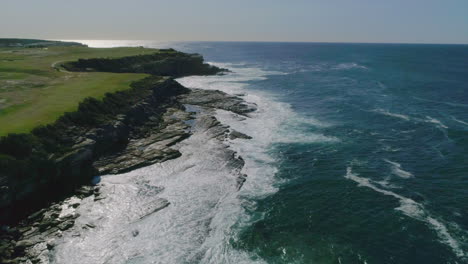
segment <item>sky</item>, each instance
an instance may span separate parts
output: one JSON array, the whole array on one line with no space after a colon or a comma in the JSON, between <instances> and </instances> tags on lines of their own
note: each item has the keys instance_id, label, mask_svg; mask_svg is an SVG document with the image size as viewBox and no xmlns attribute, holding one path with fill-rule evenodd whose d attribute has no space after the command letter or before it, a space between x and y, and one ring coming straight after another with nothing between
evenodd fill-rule
<instances>
[{"instance_id":1,"label":"sky","mask_svg":"<svg viewBox=\"0 0 468 264\"><path fill-rule=\"evenodd\" d=\"M415 43L445 43L468 44L468 0L228 0L54 0L0 0L0 38L12 37L50 39L89 39L187 41L275 41L342 42Z\"/></svg>"}]
</instances>

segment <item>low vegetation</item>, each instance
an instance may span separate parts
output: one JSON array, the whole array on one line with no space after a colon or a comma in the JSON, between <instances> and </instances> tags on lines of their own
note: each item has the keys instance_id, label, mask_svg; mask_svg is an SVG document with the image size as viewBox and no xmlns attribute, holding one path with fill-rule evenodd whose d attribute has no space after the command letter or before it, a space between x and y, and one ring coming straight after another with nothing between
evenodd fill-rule
<instances>
[{"instance_id":1,"label":"low vegetation","mask_svg":"<svg viewBox=\"0 0 468 264\"><path fill-rule=\"evenodd\" d=\"M215 74L224 70L203 63L203 59L200 55L182 53L171 49L161 50L141 48L116 48L96 49L67 43L63 46L53 43L39 44L34 40L19 41L21 45L2 44L0 39L0 187L2 191L0 199L0 223L13 222L53 200L69 194L98 174L92 163L100 157L126 145L129 139L129 131L145 122L150 122L153 130L158 128L161 116L169 105L178 103L172 98L188 91L171 78L183 76Z\"/></svg>"},{"instance_id":2,"label":"low vegetation","mask_svg":"<svg viewBox=\"0 0 468 264\"><path fill-rule=\"evenodd\" d=\"M100 99L107 93L128 89L131 82L145 78L148 74L127 73L121 74L105 72L69 72L60 67L63 62L76 60L80 58L110 58L151 54L157 53L159 50L140 48L124 48L100 49L76 46L53 46L44 48L0 47L0 137L12 133L22 133L29 132L36 126L49 124L53 122L65 112L73 111L77 109L79 102L88 97Z\"/></svg>"}]
</instances>

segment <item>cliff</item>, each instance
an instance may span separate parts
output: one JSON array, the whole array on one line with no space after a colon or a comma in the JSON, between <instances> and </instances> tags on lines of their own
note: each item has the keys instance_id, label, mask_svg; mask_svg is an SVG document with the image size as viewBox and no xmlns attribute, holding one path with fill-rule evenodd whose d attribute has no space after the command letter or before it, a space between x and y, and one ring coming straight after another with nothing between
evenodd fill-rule
<instances>
[{"instance_id":1,"label":"cliff","mask_svg":"<svg viewBox=\"0 0 468 264\"><path fill-rule=\"evenodd\" d=\"M189 75L207 75L216 74L225 70L210 65L203 62L203 57L198 54L188 54L176 51L172 49L163 49L156 53L148 55L131 56L127 57L111 59L107 58L81 59L75 62L69 62L62 65L66 70L73 71L95 71L121 73L147 73L152 75L177 77Z\"/></svg>"},{"instance_id":2,"label":"cliff","mask_svg":"<svg viewBox=\"0 0 468 264\"><path fill-rule=\"evenodd\" d=\"M64 113L54 124L38 127L28 134L10 134L0 139L0 223L4 224L16 222L32 212L47 205L51 202L69 195L82 185L88 183L95 176L109 171L104 168L103 161L100 166L96 161L126 148L132 138L142 137L150 131L163 128L162 116L169 107L182 108L181 104L173 98L189 91L171 78L188 75L215 74L223 70L204 63L202 56L186 54L172 50L164 50L151 55L132 56L116 59L90 59L64 63L63 67L70 71L142 72L153 75L140 81L133 82L130 89L108 94L101 100L89 98L80 103L77 111ZM143 157L130 167L136 167L160 160L177 157L178 152L170 151L148 161ZM180 140L187 135L179 134L176 140Z\"/></svg>"}]
</instances>

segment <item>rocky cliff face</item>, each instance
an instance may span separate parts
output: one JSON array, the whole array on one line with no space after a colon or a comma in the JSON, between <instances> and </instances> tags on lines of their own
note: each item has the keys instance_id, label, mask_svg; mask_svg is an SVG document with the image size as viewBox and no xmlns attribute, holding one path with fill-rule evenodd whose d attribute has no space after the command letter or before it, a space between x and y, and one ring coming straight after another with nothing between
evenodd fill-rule
<instances>
[{"instance_id":1,"label":"rocky cliff face","mask_svg":"<svg viewBox=\"0 0 468 264\"><path fill-rule=\"evenodd\" d=\"M62 66L69 71L97 71L104 72L127 73L146 73L154 75L179 77L189 75L210 75L222 72L227 70L204 63L202 55L196 54L189 54L176 51L172 49L164 49L150 55L133 56L114 59L105 58L85 59L81 59L75 62L64 63Z\"/></svg>"},{"instance_id":2,"label":"rocky cliff face","mask_svg":"<svg viewBox=\"0 0 468 264\"><path fill-rule=\"evenodd\" d=\"M184 88L171 79L162 79L149 96L133 106L124 114L116 115L114 119L105 125L89 129L82 135L75 132L85 128L78 126L70 128L70 137L74 142L71 152L65 154L56 160L60 163L66 164L70 170L66 173L71 173L80 178L86 176L120 173L181 156L176 144L194 133L202 133L221 142L228 138L233 139L238 138L249 139L250 137L221 124L213 115L215 109L221 109L246 116L256 109L255 105L248 105L238 97L229 95L220 91L190 90ZM106 195L101 193L100 186L85 185L75 189L72 195L36 212L31 214L14 227L5 227L0 234L0 263L48 263L49 254L64 232L75 226L75 220L80 216L73 210L79 207L82 200L89 196L95 201L106 200ZM240 173L245 161L230 148L222 147L221 154L227 165L235 171L237 186L240 189L247 176ZM166 199L158 198L148 206L148 211L144 212L141 217L154 213L170 205ZM157 92L165 95L165 100L156 104L153 95ZM81 230L96 228L93 224L76 227ZM79 168L92 168L93 172L88 175ZM186 111L186 109L197 108L197 112ZM160 190L150 190L156 195ZM62 186L69 185L66 181ZM179 91L174 93L168 91Z\"/></svg>"},{"instance_id":3,"label":"rocky cliff face","mask_svg":"<svg viewBox=\"0 0 468 264\"><path fill-rule=\"evenodd\" d=\"M82 60L64 65L69 70L86 71L143 72L153 74L148 78L132 83L131 89L106 95L101 101L89 97L81 103L76 112L66 113L53 124L35 129L29 134L13 134L0 139L0 256L0 262L15 263L36 258L52 246L43 238L54 234L58 234L72 226L77 215L62 215L63 208L80 206L72 198L93 195L95 200L104 199L99 194L99 189L88 185L93 177L104 174L120 173L140 167L178 157L181 152L170 147L191 135L189 121L192 117L191 113L184 111L184 104L191 104L209 108L219 108L245 115L255 108L244 104L241 99L217 91L209 92L198 90L191 91L181 85L172 78L178 76L204 74L216 74L224 70L203 63L203 59L197 55L189 55L170 50L163 50L160 54L113 59ZM232 131L229 137L248 137ZM239 177L239 187L245 178ZM162 77L155 74L169 76Z\"/></svg>"},{"instance_id":4,"label":"rocky cliff face","mask_svg":"<svg viewBox=\"0 0 468 264\"><path fill-rule=\"evenodd\" d=\"M171 78L151 77L144 81L145 85L127 92L128 105L123 105L111 115L102 111L101 116L94 116L89 112L79 115L62 118L55 124L48 127L38 129L33 132L34 141L30 155L12 155L12 159L22 160L25 164L32 163L38 163L37 167L28 167L28 171L21 171L18 161L3 165L0 175L2 186L0 204L0 217L5 223L13 221L28 212L71 192L83 184L88 183L92 177L109 171L98 166L94 163L104 157L117 153L128 145L135 138L144 137L151 130L157 130L164 129L165 123L161 121L163 115L169 107L178 108L182 107L174 98L179 95L189 91ZM161 160L169 156L178 156L173 152L162 152L158 156ZM133 163L135 167L146 163L144 154L139 162L135 156ZM54 151L47 144L54 144L58 150ZM48 165L51 169L45 171L44 164ZM36 156L33 152L41 152L41 156ZM101 104L109 103L105 98ZM5 137L2 141L8 141L9 137ZM90 115L83 120L83 116ZM185 136L180 134L180 138Z\"/></svg>"},{"instance_id":5,"label":"rocky cliff face","mask_svg":"<svg viewBox=\"0 0 468 264\"><path fill-rule=\"evenodd\" d=\"M216 74L224 70L204 63L200 55L187 54L168 49L159 51L151 55L132 56L115 59L89 59L66 63L62 66L71 71L92 71L148 73L153 76L131 84L131 89L106 95L103 100L88 98L83 101L75 112L66 113L53 124L35 129L29 134L15 134L0 138L0 224L13 223L26 215L33 210L43 207L50 202L68 195L80 186L90 181L92 177L101 173L121 170L116 165L112 168L102 165L105 158L126 149L133 138L143 137L155 129L164 129L162 119L163 113L170 107L178 108L182 107L175 97L189 91L171 78L189 75L201 75ZM146 165L148 155L156 155L156 149L134 156L131 168ZM159 153L157 160L178 156L175 152ZM132 148L145 149L139 145ZM181 139L185 136L181 134L177 136Z\"/></svg>"}]
</instances>

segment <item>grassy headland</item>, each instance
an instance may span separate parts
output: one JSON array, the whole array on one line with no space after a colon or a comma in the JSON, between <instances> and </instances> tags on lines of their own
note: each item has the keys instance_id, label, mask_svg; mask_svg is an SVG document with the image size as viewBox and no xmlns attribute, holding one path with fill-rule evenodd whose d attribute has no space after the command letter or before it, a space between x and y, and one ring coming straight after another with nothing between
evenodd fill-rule
<instances>
[{"instance_id":1,"label":"grassy headland","mask_svg":"<svg viewBox=\"0 0 468 264\"><path fill-rule=\"evenodd\" d=\"M101 98L107 93L128 89L131 82L144 78L148 74L133 73L85 72L69 72L60 67L63 62L89 58L117 58L129 56L152 54L165 51L143 48L90 48L83 46L51 46L38 48L10 47L0 47L0 137L10 133L22 133L29 132L36 126L49 124L53 122L65 112L75 111L81 101L87 97Z\"/></svg>"},{"instance_id":2,"label":"grassy headland","mask_svg":"<svg viewBox=\"0 0 468 264\"><path fill-rule=\"evenodd\" d=\"M63 43L53 41L0 39L0 191L0 222L13 222L53 200L69 194L99 173L93 163L103 156L125 147L131 138L142 136L163 126L161 118L168 107L181 107L175 97L189 91L172 79L183 76L216 74L224 70L204 63L201 55L184 53L169 49L125 48L89 48L76 43Z\"/></svg>"}]
</instances>

